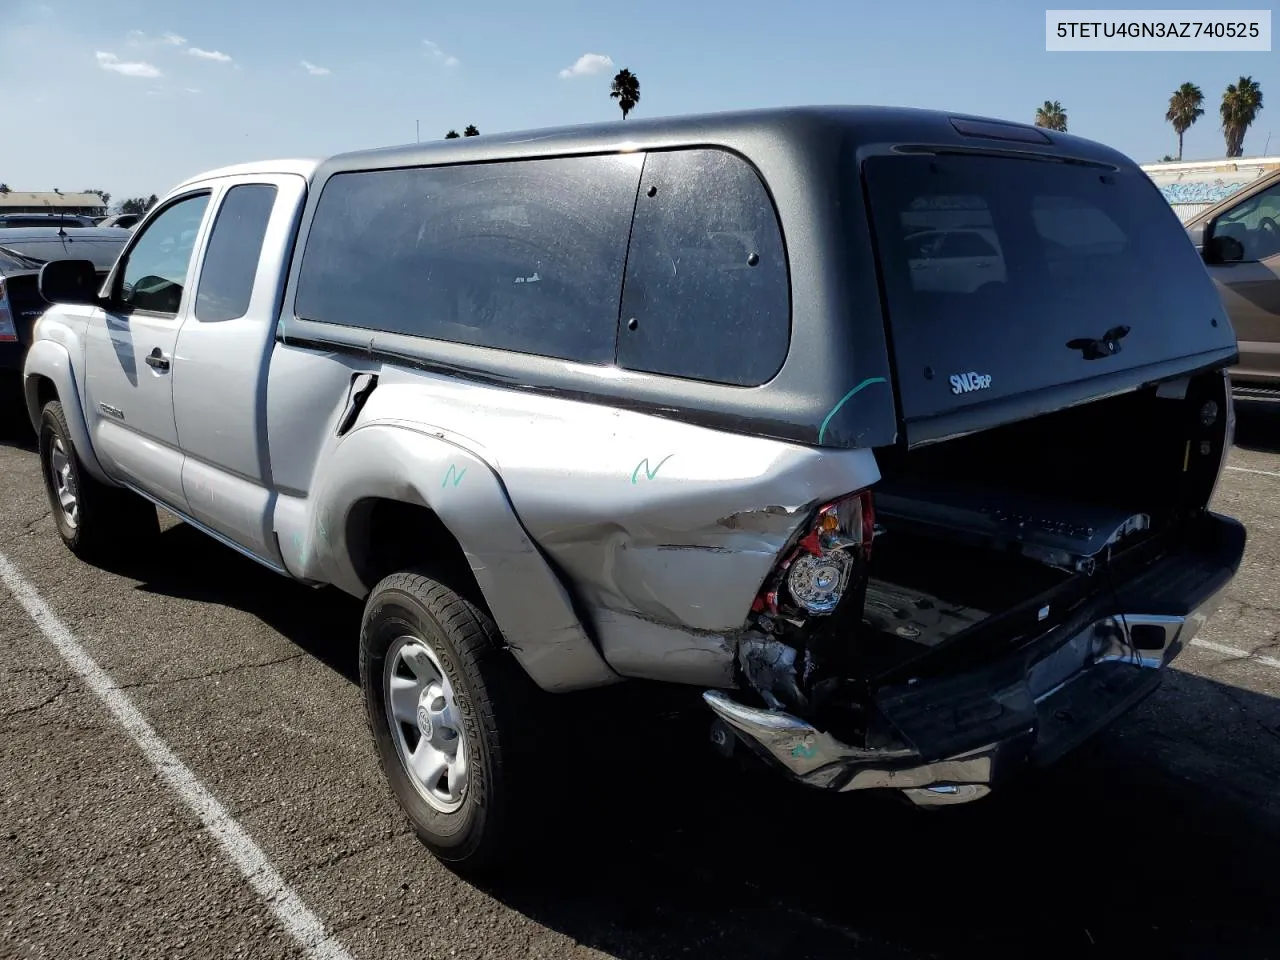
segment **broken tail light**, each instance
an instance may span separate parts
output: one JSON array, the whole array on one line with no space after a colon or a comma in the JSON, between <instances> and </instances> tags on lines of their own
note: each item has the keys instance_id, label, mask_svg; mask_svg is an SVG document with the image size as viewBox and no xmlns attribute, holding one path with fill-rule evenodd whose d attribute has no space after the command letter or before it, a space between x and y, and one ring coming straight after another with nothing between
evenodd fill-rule
<instances>
[{"instance_id":1,"label":"broken tail light","mask_svg":"<svg viewBox=\"0 0 1280 960\"><path fill-rule=\"evenodd\" d=\"M874 533L874 512L871 491L864 490L828 503L819 508L810 527L786 558L753 604L753 611L774 616L780 614L779 604L793 603L803 614L824 615L832 613L846 594L855 569L869 560Z\"/></svg>"}]
</instances>

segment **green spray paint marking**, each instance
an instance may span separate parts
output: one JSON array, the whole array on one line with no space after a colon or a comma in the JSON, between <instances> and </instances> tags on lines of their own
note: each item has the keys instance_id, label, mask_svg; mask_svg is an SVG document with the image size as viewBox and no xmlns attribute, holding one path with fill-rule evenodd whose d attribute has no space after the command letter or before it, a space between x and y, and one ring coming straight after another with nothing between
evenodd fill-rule
<instances>
[{"instance_id":1,"label":"green spray paint marking","mask_svg":"<svg viewBox=\"0 0 1280 960\"><path fill-rule=\"evenodd\" d=\"M815 756L817 751L816 745L806 745L798 744L793 747L791 753L792 757L809 759Z\"/></svg>"},{"instance_id":2,"label":"green spray paint marking","mask_svg":"<svg viewBox=\"0 0 1280 960\"><path fill-rule=\"evenodd\" d=\"M848 400L867 387L877 383L884 383L888 381L883 377L872 377L866 379L853 388L841 398L824 419L820 427L818 441L820 445L823 441L825 432L831 420Z\"/></svg>"},{"instance_id":3,"label":"green spray paint marking","mask_svg":"<svg viewBox=\"0 0 1280 960\"><path fill-rule=\"evenodd\" d=\"M451 478L453 481L453 486L456 488L463 478L468 468L464 466L459 472L455 465L451 464L448 469L442 482L441 487L443 488L448 485Z\"/></svg>"},{"instance_id":4,"label":"green spray paint marking","mask_svg":"<svg viewBox=\"0 0 1280 960\"><path fill-rule=\"evenodd\" d=\"M637 484L639 472L642 466L649 480L653 480L661 468L674 454L670 454L665 457L650 471L648 457L639 462L633 471L631 482L633 485Z\"/></svg>"}]
</instances>

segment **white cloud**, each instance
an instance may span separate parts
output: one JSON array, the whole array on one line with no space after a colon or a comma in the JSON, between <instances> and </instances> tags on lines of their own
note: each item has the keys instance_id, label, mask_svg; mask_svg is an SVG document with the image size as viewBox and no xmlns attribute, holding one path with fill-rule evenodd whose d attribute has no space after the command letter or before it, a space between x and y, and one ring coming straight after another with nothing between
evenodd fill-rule
<instances>
[{"instance_id":1,"label":"white cloud","mask_svg":"<svg viewBox=\"0 0 1280 960\"><path fill-rule=\"evenodd\" d=\"M202 91L198 88L185 87L187 88L184 88L187 93L194 94L198 94Z\"/></svg>"},{"instance_id":2,"label":"white cloud","mask_svg":"<svg viewBox=\"0 0 1280 960\"><path fill-rule=\"evenodd\" d=\"M213 61L226 63L232 61L232 57L219 51L214 51L206 50L196 47L191 47L187 49L189 54L198 58Z\"/></svg>"},{"instance_id":3,"label":"white cloud","mask_svg":"<svg viewBox=\"0 0 1280 960\"><path fill-rule=\"evenodd\" d=\"M165 32L157 37L149 35L141 30L133 29L128 32L127 37L129 43L134 46L156 46L160 45L175 46L181 46L187 43L186 38L170 31Z\"/></svg>"},{"instance_id":4,"label":"white cloud","mask_svg":"<svg viewBox=\"0 0 1280 960\"><path fill-rule=\"evenodd\" d=\"M436 43L430 40L424 40L423 42L428 54L441 62L448 67L456 66L459 62L458 58L447 53Z\"/></svg>"},{"instance_id":5,"label":"white cloud","mask_svg":"<svg viewBox=\"0 0 1280 960\"><path fill-rule=\"evenodd\" d=\"M321 76L330 74L330 69L310 63L311 62L302 59L301 65L310 75L317 76Z\"/></svg>"},{"instance_id":6,"label":"white cloud","mask_svg":"<svg viewBox=\"0 0 1280 960\"><path fill-rule=\"evenodd\" d=\"M114 53L99 51L94 54L98 65L103 69L115 72L125 76L140 78L157 78L162 76L161 71L153 65L145 62L135 62L121 61Z\"/></svg>"},{"instance_id":7,"label":"white cloud","mask_svg":"<svg viewBox=\"0 0 1280 960\"><path fill-rule=\"evenodd\" d=\"M593 74L612 68L613 62L609 56L595 53L585 53L573 65L558 72L559 76L564 79Z\"/></svg>"}]
</instances>

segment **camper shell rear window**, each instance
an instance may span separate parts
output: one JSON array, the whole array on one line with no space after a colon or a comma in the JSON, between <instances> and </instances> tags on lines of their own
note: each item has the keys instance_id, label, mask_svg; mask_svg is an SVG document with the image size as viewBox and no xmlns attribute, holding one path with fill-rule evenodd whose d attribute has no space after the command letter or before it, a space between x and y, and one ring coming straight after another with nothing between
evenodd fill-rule
<instances>
[{"instance_id":1,"label":"camper shell rear window","mask_svg":"<svg viewBox=\"0 0 1280 960\"><path fill-rule=\"evenodd\" d=\"M1117 170L1099 165L987 155L871 156L862 168L873 223L903 415L908 420L1217 348L1222 337L1213 325L1217 309L1210 286L1169 283L1183 272L1204 269L1167 203L1139 170Z\"/></svg>"}]
</instances>

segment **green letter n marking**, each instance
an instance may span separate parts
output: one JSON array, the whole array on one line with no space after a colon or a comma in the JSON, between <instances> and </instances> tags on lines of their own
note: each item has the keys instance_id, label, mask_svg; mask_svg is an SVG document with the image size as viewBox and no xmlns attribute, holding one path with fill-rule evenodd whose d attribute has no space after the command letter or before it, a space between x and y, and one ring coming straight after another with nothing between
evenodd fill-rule
<instances>
[{"instance_id":1,"label":"green letter n marking","mask_svg":"<svg viewBox=\"0 0 1280 960\"><path fill-rule=\"evenodd\" d=\"M632 474L631 481L633 485L637 484L639 471L643 467L649 480L653 480L665 462L671 458L674 454L670 454L665 457L650 471L648 457L638 463Z\"/></svg>"},{"instance_id":2,"label":"green letter n marking","mask_svg":"<svg viewBox=\"0 0 1280 960\"><path fill-rule=\"evenodd\" d=\"M449 484L450 479L452 479L454 488L459 484L465 474L467 467L463 467L460 471L451 463L441 485L442 489Z\"/></svg>"}]
</instances>

